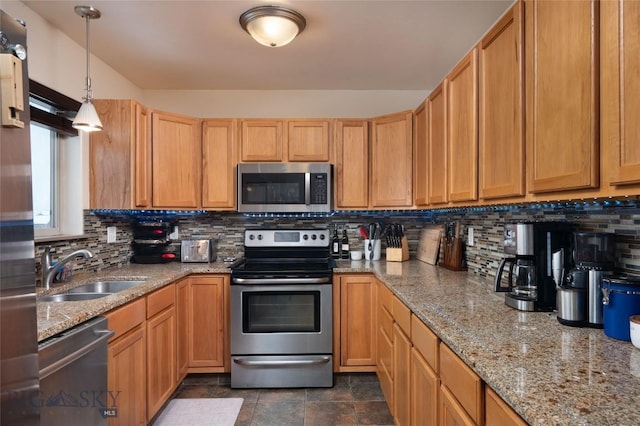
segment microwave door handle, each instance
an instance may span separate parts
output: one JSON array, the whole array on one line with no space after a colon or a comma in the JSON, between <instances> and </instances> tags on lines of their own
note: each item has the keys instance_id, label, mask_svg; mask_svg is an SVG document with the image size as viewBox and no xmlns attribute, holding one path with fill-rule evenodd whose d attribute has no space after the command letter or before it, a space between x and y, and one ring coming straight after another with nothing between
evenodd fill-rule
<instances>
[{"instance_id":1,"label":"microwave door handle","mask_svg":"<svg viewBox=\"0 0 640 426\"><path fill-rule=\"evenodd\" d=\"M305 205L310 205L311 203L311 196L310 191L311 181L311 177L309 172L305 173L305 192L304 190Z\"/></svg>"}]
</instances>

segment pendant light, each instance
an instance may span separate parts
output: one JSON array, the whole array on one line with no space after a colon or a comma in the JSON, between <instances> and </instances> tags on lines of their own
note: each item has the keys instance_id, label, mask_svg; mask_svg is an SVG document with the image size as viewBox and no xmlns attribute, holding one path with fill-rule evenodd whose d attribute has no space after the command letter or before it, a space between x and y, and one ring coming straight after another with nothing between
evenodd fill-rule
<instances>
[{"instance_id":1,"label":"pendant light","mask_svg":"<svg viewBox=\"0 0 640 426\"><path fill-rule=\"evenodd\" d=\"M248 10L241 15L239 19L241 27L253 37L260 44L270 47L278 47L283 46L289 43L300 33L306 28L306 21L304 16L294 10L278 6L259 6Z\"/></svg>"},{"instance_id":2,"label":"pendant light","mask_svg":"<svg viewBox=\"0 0 640 426\"><path fill-rule=\"evenodd\" d=\"M88 132L101 131L103 127L95 108L91 101L93 97L91 88L90 67L90 38L89 34L90 20L101 18L101 12L97 9L91 6L75 6L74 12L86 20L86 76L85 95L83 98L83 102L72 124L73 127L79 130Z\"/></svg>"}]
</instances>

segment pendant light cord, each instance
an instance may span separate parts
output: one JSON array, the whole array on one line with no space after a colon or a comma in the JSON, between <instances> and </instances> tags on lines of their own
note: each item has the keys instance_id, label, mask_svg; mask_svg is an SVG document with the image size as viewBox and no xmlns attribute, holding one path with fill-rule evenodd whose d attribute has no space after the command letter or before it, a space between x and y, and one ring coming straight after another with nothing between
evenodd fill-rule
<instances>
[{"instance_id":1,"label":"pendant light cord","mask_svg":"<svg viewBox=\"0 0 640 426\"><path fill-rule=\"evenodd\" d=\"M92 99L91 87L90 68L90 19L89 15L85 15L86 23L86 38L87 36L86 45L86 95L85 100L89 103Z\"/></svg>"}]
</instances>

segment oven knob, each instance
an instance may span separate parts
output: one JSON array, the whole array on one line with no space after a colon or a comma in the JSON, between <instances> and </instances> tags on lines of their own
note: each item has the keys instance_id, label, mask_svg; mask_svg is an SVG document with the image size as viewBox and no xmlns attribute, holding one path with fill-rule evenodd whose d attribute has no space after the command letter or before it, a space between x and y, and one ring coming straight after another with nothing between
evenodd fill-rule
<instances>
[{"instance_id":1,"label":"oven knob","mask_svg":"<svg viewBox=\"0 0 640 426\"><path fill-rule=\"evenodd\" d=\"M303 234L303 240L308 240L309 238L310 237L306 234Z\"/></svg>"},{"instance_id":2,"label":"oven knob","mask_svg":"<svg viewBox=\"0 0 640 426\"><path fill-rule=\"evenodd\" d=\"M320 234L319 238L321 239L319 240L324 240L325 239L325 235L324 234Z\"/></svg>"},{"instance_id":3,"label":"oven knob","mask_svg":"<svg viewBox=\"0 0 640 426\"><path fill-rule=\"evenodd\" d=\"M252 234L250 234L249 237L250 240L254 240L255 238L256 237Z\"/></svg>"},{"instance_id":4,"label":"oven knob","mask_svg":"<svg viewBox=\"0 0 640 426\"><path fill-rule=\"evenodd\" d=\"M311 238L313 239L311 240L316 240L317 238L316 234L312 234Z\"/></svg>"},{"instance_id":5,"label":"oven knob","mask_svg":"<svg viewBox=\"0 0 640 426\"><path fill-rule=\"evenodd\" d=\"M258 234L258 240L262 240L263 238L262 234Z\"/></svg>"}]
</instances>

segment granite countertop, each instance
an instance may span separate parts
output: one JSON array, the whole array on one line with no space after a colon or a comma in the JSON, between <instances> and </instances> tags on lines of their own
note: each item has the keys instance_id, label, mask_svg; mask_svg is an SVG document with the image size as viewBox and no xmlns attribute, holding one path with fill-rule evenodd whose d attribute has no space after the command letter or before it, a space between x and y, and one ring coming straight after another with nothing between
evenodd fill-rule
<instances>
[{"instance_id":1,"label":"granite countertop","mask_svg":"<svg viewBox=\"0 0 640 426\"><path fill-rule=\"evenodd\" d=\"M392 262L338 261L334 273L373 273L381 280L503 399L531 425L640 425L640 408L636 402L640 391L640 351L630 343L608 338L602 330L569 327L559 324L554 313L530 313L517 311L506 306L503 295L492 292L492 284L480 277L464 272L453 272L414 260L400 263ZM104 298L80 302L38 303L38 337L40 341L190 274L195 273L230 273L229 264L221 262L206 264L192 264L130 265L89 275L77 275L72 282L51 291L57 293L90 281L108 278L144 278L146 283Z\"/></svg>"}]
</instances>

